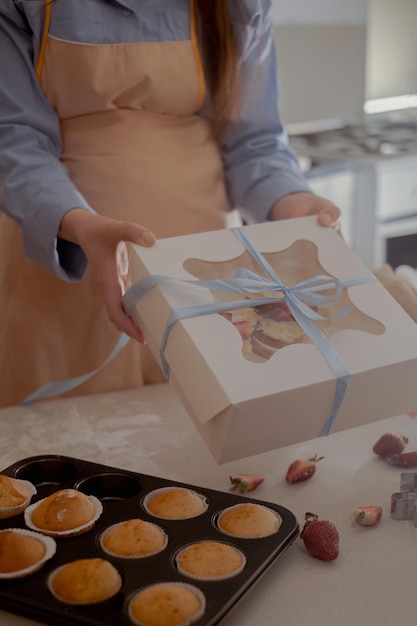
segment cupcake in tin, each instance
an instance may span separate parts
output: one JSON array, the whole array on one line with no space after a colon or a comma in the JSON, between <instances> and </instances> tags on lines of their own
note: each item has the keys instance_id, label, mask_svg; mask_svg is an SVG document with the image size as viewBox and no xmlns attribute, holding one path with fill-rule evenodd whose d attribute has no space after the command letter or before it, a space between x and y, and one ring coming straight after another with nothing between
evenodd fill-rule
<instances>
[{"instance_id":1,"label":"cupcake in tin","mask_svg":"<svg viewBox=\"0 0 417 626\"><path fill-rule=\"evenodd\" d=\"M206 604L204 594L194 586L177 582L162 582L144 588L135 593L128 604L128 613L131 620L136 626L189 626L198 620L204 615Z\"/></svg>"},{"instance_id":2,"label":"cupcake in tin","mask_svg":"<svg viewBox=\"0 0 417 626\"><path fill-rule=\"evenodd\" d=\"M0 519L4 519L15 516L23 512L27 507L29 505L32 498L37 492L36 487L28 481L13 478L3 474L0 474Z\"/></svg>"},{"instance_id":3,"label":"cupcake in tin","mask_svg":"<svg viewBox=\"0 0 417 626\"><path fill-rule=\"evenodd\" d=\"M0 580L9 579L22 578L30 575L42 568L46 561L53 557L56 551L56 545L53 539L25 529L15 528L5 529L0 531Z\"/></svg>"},{"instance_id":4,"label":"cupcake in tin","mask_svg":"<svg viewBox=\"0 0 417 626\"><path fill-rule=\"evenodd\" d=\"M255 503L242 503L227 508L219 514L217 521L217 527L223 532L231 536L242 538L260 538L272 535L278 531L283 521L276 512L265 506Z\"/></svg>"},{"instance_id":5,"label":"cupcake in tin","mask_svg":"<svg viewBox=\"0 0 417 626\"><path fill-rule=\"evenodd\" d=\"M26 525L36 531L54 537L69 537L81 534L92 529L103 510L101 502L93 496L88 496L81 492L74 489L64 489L53 493L49 496L29 506L24 512Z\"/></svg>"},{"instance_id":6,"label":"cupcake in tin","mask_svg":"<svg viewBox=\"0 0 417 626\"><path fill-rule=\"evenodd\" d=\"M54 570L48 578L48 587L54 597L62 602L73 605L87 605L100 603L112 597L119 592L122 586L122 579L118 571L109 561L98 558L81 559L70 562Z\"/></svg>"},{"instance_id":7,"label":"cupcake in tin","mask_svg":"<svg viewBox=\"0 0 417 626\"><path fill-rule=\"evenodd\" d=\"M240 550L233 546L219 541L204 540L189 545L180 550L175 557L175 562L179 572L187 576L200 580L222 580L233 577L243 571L246 563L246 558Z\"/></svg>"},{"instance_id":8,"label":"cupcake in tin","mask_svg":"<svg viewBox=\"0 0 417 626\"><path fill-rule=\"evenodd\" d=\"M143 504L147 512L159 518L170 520L177 520L188 519L199 516L207 510L208 506L206 498L190 489L177 487L167 487L152 491L144 499Z\"/></svg>"},{"instance_id":9,"label":"cupcake in tin","mask_svg":"<svg viewBox=\"0 0 417 626\"><path fill-rule=\"evenodd\" d=\"M140 519L130 519L111 526L104 531L100 538L100 545L105 552L113 556L124 558L141 558L151 556L160 552L168 545L168 538L165 532L157 525Z\"/></svg>"}]
</instances>

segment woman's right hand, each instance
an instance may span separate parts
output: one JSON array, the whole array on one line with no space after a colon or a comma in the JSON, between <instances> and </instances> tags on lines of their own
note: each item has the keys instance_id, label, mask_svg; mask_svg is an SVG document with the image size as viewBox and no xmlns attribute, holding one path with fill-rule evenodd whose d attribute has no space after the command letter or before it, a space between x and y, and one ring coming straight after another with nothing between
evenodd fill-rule
<instances>
[{"instance_id":1,"label":"woman's right hand","mask_svg":"<svg viewBox=\"0 0 417 626\"><path fill-rule=\"evenodd\" d=\"M75 208L67 212L61 222L59 233L59 237L77 244L82 248L99 283L109 319L119 331L144 344L142 332L124 311L122 300L122 287L118 259L120 255L121 245L128 242L148 247L153 245L156 240L152 232L137 224L117 220L98 215L84 209Z\"/></svg>"}]
</instances>

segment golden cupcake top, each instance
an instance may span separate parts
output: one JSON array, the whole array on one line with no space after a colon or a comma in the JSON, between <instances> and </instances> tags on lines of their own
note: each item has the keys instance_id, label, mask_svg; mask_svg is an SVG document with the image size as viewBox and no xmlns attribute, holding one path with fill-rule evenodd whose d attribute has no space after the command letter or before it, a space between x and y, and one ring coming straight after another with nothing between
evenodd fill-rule
<instances>
[{"instance_id":1,"label":"golden cupcake top","mask_svg":"<svg viewBox=\"0 0 417 626\"><path fill-rule=\"evenodd\" d=\"M155 491L148 495L144 503L146 510L157 517L173 520L187 519L198 516L206 511L208 506L205 498L199 494L187 488L163 488Z\"/></svg>"},{"instance_id":2,"label":"golden cupcake top","mask_svg":"<svg viewBox=\"0 0 417 626\"><path fill-rule=\"evenodd\" d=\"M49 589L57 599L70 604L82 605L95 604L106 600L115 595L121 588L122 584L122 580L120 575L116 568L108 561L100 558L92 558L88 559L81 559L70 562L55 570L50 576L48 582Z\"/></svg>"},{"instance_id":3,"label":"golden cupcake top","mask_svg":"<svg viewBox=\"0 0 417 626\"><path fill-rule=\"evenodd\" d=\"M23 529L18 528L16 529L7 529L0 531L0 578L2 579L23 577L31 574L38 570L43 565L45 561L53 556L56 550L55 542L51 538Z\"/></svg>"},{"instance_id":4,"label":"golden cupcake top","mask_svg":"<svg viewBox=\"0 0 417 626\"><path fill-rule=\"evenodd\" d=\"M250 502L236 505L224 510L220 515L218 519L218 526L220 530L230 535L243 538L259 538L268 536L277 532L281 525L282 521L280 517L273 511L267 507L256 503L248 503Z\"/></svg>"},{"instance_id":5,"label":"golden cupcake top","mask_svg":"<svg viewBox=\"0 0 417 626\"><path fill-rule=\"evenodd\" d=\"M134 518L118 523L108 528L103 534L100 540L101 545L103 549L113 555L128 558L137 558L149 556L155 554L165 548L168 542L168 538L164 531L155 524L140 519Z\"/></svg>"},{"instance_id":6,"label":"golden cupcake top","mask_svg":"<svg viewBox=\"0 0 417 626\"><path fill-rule=\"evenodd\" d=\"M201 591L189 585L171 582L167 582L146 587L135 594L129 605L129 614L134 623L140 626L188 626L198 620L205 612L205 599Z\"/></svg>"},{"instance_id":7,"label":"golden cupcake top","mask_svg":"<svg viewBox=\"0 0 417 626\"><path fill-rule=\"evenodd\" d=\"M246 559L242 552L235 547L231 545L218 541L203 540L190 545L181 550L176 557L176 563L178 568L181 573L203 580L228 578L236 575L242 571L245 566Z\"/></svg>"},{"instance_id":8,"label":"golden cupcake top","mask_svg":"<svg viewBox=\"0 0 417 626\"><path fill-rule=\"evenodd\" d=\"M11 517L20 513L28 506L32 497L36 492L36 487L30 482L13 478L3 474L0 474L0 519Z\"/></svg>"},{"instance_id":9,"label":"golden cupcake top","mask_svg":"<svg viewBox=\"0 0 417 626\"><path fill-rule=\"evenodd\" d=\"M78 490L72 489L64 489L53 493L46 498L28 507L25 512L25 520L28 526L33 529L52 534L61 533L69 533L73 531L87 530L92 527L102 511L102 505L95 497L86 495Z\"/></svg>"}]
</instances>

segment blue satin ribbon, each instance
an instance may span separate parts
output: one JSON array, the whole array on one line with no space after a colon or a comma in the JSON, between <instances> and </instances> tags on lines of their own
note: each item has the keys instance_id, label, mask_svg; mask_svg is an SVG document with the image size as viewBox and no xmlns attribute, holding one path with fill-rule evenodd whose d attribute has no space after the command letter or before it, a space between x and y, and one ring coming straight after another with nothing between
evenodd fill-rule
<instances>
[{"instance_id":1,"label":"blue satin ribbon","mask_svg":"<svg viewBox=\"0 0 417 626\"><path fill-rule=\"evenodd\" d=\"M58 381L44 385L28 396L19 404L25 406L29 405L36 401L52 397L64 393L73 389L88 381L92 377L106 366L122 349L126 345L130 339L126 334L122 334L111 353L99 367L83 375L69 379Z\"/></svg>"},{"instance_id":2,"label":"blue satin ribbon","mask_svg":"<svg viewBox=\"0 0 417 626\"><path fill-rule=\"evenodd\" d=\"M236 278L205 280L182 280L163 275L148 276L135 283L126 293L123 298L125 310L132 317L137 301L153 287L166 282L175 282L182 286L201 287L215 291L239 294L269 292L273 291L281 293L292 315L325 359L336 378L336 388L331 412L320 432L320 436L329 434L345 395L351 373L324 333L313 322L325 319L308 305L321 305L337 300L341 294L344 287L355 286L377 280L371 273L361 274L341 280L325 275L318 275L289 287L285 286L275 271L266 260L254 247L240 228L231 228L233 232L255 260L263 269L269 278L258 275L244 268L239 268ZM169 378L169 366L165 356L165 351L170 332L175 323L183 319L224 312L245 307L253 307L277 302L277 297L261 297L248 299L181 307L172 310L167 321L160 348L160 357L165 377ZM343 315L350 309L347 305L338 310L337 316ZM320 292L331 290L331 294L327 296Z\"/></svg>"}]
</instances>

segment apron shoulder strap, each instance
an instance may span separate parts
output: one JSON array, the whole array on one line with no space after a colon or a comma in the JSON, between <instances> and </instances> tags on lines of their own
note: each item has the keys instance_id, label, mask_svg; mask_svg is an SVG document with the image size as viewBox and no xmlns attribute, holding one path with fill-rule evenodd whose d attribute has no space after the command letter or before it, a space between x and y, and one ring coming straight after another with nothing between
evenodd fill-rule
<instances>
[{"instance_id":1,"label":"apron shoulder strap","mask_svg":"<svg viewBox=\"0 0 417 626\"><path fill-rule=\"evenodd\" d=\"M45 54L46 44L50 25L52 5L53 0L45 0L45 11L43 29L42 37L36 67L36 76L38 80L40 80L42 71Z\"/></svg>"}]
</instances>

